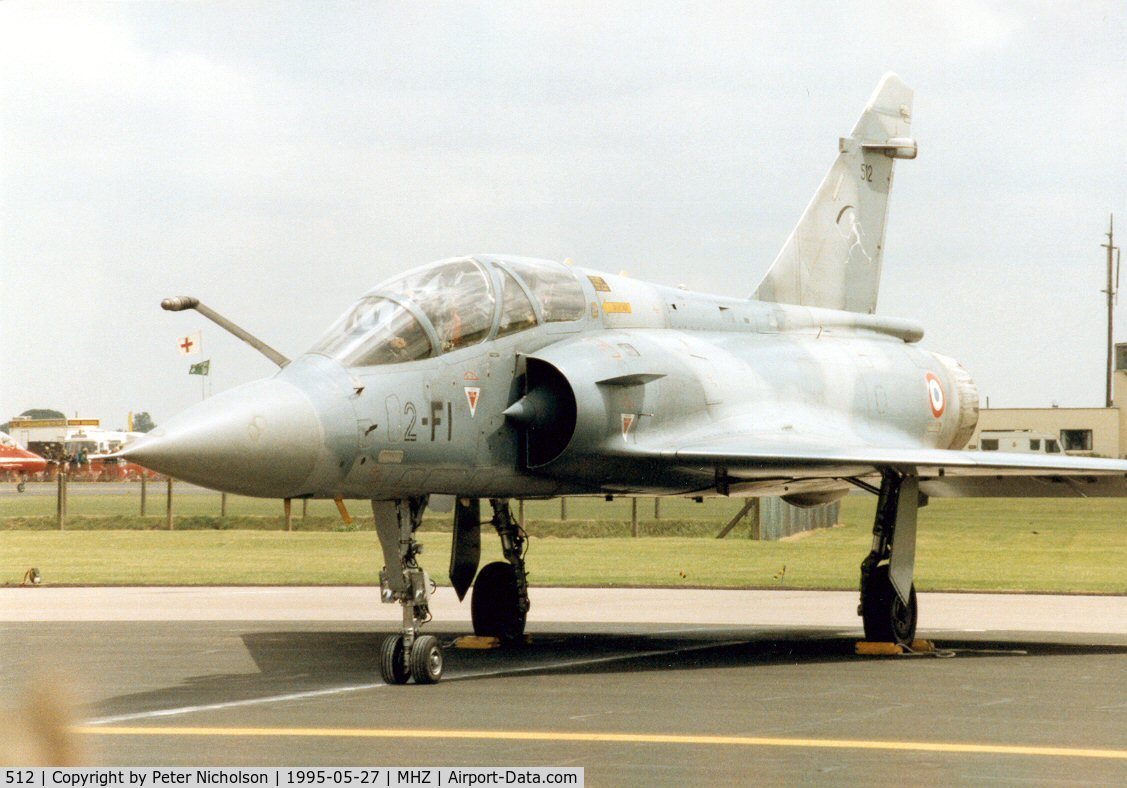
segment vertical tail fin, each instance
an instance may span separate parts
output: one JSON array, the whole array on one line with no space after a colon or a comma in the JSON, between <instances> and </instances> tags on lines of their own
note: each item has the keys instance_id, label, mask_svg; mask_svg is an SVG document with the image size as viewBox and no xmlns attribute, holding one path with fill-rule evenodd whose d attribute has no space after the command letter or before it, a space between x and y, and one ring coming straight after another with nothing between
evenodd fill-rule
<instances>
[{"instance_id":1,"label":"vertical tail fin","mask_svg":"<svg viewBox=\"0 0 1127 788\"><path fill-rule=\"evenodd\" d=\"M891 72L883 77L849 136L840 140L838 157L753 296L760 300L869 313L874 313L879 286L889 194L892 183L893 164L896 158L913 159L916 155L916 142L908 137L913 91Z\"/></svg>"}]
</instances>

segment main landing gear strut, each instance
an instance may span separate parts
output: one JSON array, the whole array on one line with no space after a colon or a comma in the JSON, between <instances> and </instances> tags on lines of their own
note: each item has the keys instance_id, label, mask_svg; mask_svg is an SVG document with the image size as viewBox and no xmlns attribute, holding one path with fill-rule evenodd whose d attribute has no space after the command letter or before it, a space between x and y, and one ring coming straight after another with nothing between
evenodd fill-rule
<instances>
[{"instance_id":1,"label":"main landing gear strut","mask_svg":"<svg viewBox=\"0 0 1127 788\"><path fill-rule=\"evenodd\" d=\"M443 652L437 637L419 634L419 628L430 620L429 601L431 582L425 571L418 565L417 556L423 551L414 536L421 523L427 499L420 497L388 501L372 500L376 527L384 557L384 567L380 572L381 598L385 603L397 602L402 606L403 620L401 633L387 638L381 646L380 669L382 678L389 684L404 684L412 677L417 684L433 684L441 678L443 667Z\"/></svg>"},{"instance_id":2,"label":"main landing gear strut","mask_svg":"<svg viewBox=\"0 0 1127 788\"><path fill-rule=\"evenodd\" d=\"M527 536L513 515L507 499L489 499L493 514L490 523L499 535L505 560L493 562L478 570L480 559L480 529L482 524L479 499L467 498L457 500L454 519L453 547L451 555L450 576L453 588L461 601L472 586L471 611L475 636L497 638L507 645L521 641L530 604L524 558L527 545Z\"/></svg>"},{"instance_id":3,"label":"main landing gear strut","mask_svg":"<svg viewBox=\"0 0 1127 788\"><path fill-rule=\"evenodd\" d=\"M527 536L513 515L507 499L490 499L493 515L491 522L500 537L505 561L492 562L481 569L474 583L471 604L471 613L475 635L498 638L505 644L514 644L522 638L530 605L524 558L527 544Z\"/></svg>"},{"instance_id":4,"label":"main landing gear strut","mask_svg":"<svg viewBox=\"0 0 1127 788\"><path fill-rule=\"evenodd\" d=\"M871 551L861 564L859 614L863 619L865 638L870 641L910 644L915 636L918 610L913 580L917 516L918 507L927 500L920 495L918 477L891 469L883 469L873 529L873 539Z\"/></svg>"}]
</instances>

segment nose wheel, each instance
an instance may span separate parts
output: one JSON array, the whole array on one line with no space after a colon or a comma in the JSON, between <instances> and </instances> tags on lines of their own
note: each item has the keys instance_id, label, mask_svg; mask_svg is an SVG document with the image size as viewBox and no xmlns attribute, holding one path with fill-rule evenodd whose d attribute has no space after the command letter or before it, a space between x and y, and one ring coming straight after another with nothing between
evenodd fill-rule
<instances>
[{"instance_id":1,"label":"nose wheel","mask_svg":"<svg viewBox=\"0 0 1127 788\"><path fill-rule=\"evenodd\" d=\"M412 498L407 500L371 501L385 563L380 575L382 602L401 604L403 617L401 632L385 639L380 650L380 673L385 682L392 685L403 685L413 678L416 684L433 684L440 680L443 670L443 654L441 645L435 636L419 635L419 629L430 620L429 597L432 590L429 577L418 564L417 556L423 551L414 534L421 524L426 498Z\"/></svg>"},{"instance_id":2,"label":"nose wheel","mask_svg":"<svg viewBox=\"0 0 1127 788\"><path fill-rule=\"evenodd\" d=\"M416 684L435 684L442 678L444 659L441 644L435 636L423 635L415 638L409 652L405 647L405 637L401 633L387 637L382 644L380 658L380 668L381 676L386 683L393 685L403 685L413 678Z\"/></svg>"},{"instance_id":3,"label":"nose wheel","mask_svg":"<svg viewBox=\"0 0 1127 788\"><path fill-rule=\"evenodd\" d=\"M380 651L380 677L390 684L405 684L414 677L416 684L436 684L442 677L442 646L434 635L419 635L412 644L409 653L403 642L403 635L393 635L384 639Z\"/></svg>"},{"instance_id":4,"label":"nose wheel","mask_svg":"<svg viewBox=\"0 0 1127 788\"><path fill-rule=\"evenodd\" d=\"M398 685L407 683L410 677L410 672L408 668L408 662L405 658L404 639L402 634L388 636L382 643L380 657L380 670L381 676L386 683Z\"/></svg>"},{"instance_id":5,"label":"nose wheel","mask_svg":"<svg viewBox=\"0 0 1127 788\"><path fill-rule=\"evenodd\" d=\"M423 635L416 639L412 647L410 660L412 676L417 684L434 684L441 678L443 670L443 653L441 645L436 637L429 635Z\"/></svg>"}]
</instances>

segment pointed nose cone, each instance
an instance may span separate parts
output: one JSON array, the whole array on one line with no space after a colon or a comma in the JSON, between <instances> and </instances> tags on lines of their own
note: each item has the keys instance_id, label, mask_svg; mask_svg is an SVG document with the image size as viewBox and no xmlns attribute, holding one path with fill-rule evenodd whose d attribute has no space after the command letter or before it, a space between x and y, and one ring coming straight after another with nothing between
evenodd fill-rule
<instances>
[{"instance_id":1,"label":"pointed nose cone","mask_svg":"<svg viewBox=\"0 0 1127 788\"><path fill-rule=\"evenodd\" d=\"M297 387L283 380L273 378L244 385L208 399L190 408L123 449L120 456L171 477L227 492L266 497L294 497L311 492L302 488L310 476L323 441L322 427L316 411L308 397Z\"/></svg>"}]
</instances>

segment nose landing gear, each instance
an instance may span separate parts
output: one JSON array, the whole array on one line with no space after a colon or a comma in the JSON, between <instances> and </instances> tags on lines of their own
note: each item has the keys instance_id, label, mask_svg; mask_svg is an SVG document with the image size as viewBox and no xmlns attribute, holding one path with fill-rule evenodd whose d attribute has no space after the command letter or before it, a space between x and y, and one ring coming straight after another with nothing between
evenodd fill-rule
<instances>
[{"instance_id":1,"label":"nose landing gear","mask_svg":"<svg viewBox=\"0 0 1127 788\"><path fill-rule=\"evenodd\" d=\"M429 597L432 589L428 574L418 565L417 556L423 551L414 536L421 523L426 504L426 497L386 501L372 500L376 528L385 562L380 574L382 602L402 605L403 622L400 634L389 636L381 646L380 669L382 678L389 684L405 684L412 677L417 684L434 684L442 677L443 655L441 645L435 636L418 634L419 628L430 620Z\"/></svg>"}]
</instances>

